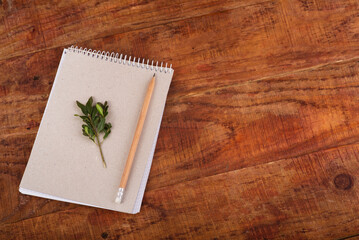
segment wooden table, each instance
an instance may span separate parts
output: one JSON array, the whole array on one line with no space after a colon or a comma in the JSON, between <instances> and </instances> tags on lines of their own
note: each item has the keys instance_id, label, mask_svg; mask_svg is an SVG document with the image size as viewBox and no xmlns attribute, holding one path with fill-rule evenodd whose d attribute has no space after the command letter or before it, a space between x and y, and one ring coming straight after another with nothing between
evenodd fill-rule
<instances>
[{"instance_id":1,"label":"wooden table","mask_svg":"<svg viewBox=\"0 0 359 240\"><path fill-rule=\"evenodd\" d=\"M355 238L359 233L359 1L313 0L272 1L262 0L228 1L224 0L184 1L38 1L25 3L21 1L1 0L0 8L0 239L322 239ZM23 195L18 192L18 187L26 165L51 88L63 48L74 44L89 48L123 53L172 63L175 71L168 97L149 180L140 213L131 215Z\"/></svg>"}]
</instances>

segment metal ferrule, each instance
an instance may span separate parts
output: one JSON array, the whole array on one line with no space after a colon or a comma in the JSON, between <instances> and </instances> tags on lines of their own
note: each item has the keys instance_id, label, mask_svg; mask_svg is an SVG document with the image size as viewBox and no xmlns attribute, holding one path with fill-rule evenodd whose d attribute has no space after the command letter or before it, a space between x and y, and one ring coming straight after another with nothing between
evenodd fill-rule
<instances>
[{"instance_id":1,"label":"metal ferrule","mask_svg":"<svg viewBox=\"0 0 359 240\"><path fill-rule=\"evenodd\" d=\"M118 191L115 201L117 203L121 203L122 201L123 196L124 192L124 188L119 188Z\"/></svg>"}]
</instances>

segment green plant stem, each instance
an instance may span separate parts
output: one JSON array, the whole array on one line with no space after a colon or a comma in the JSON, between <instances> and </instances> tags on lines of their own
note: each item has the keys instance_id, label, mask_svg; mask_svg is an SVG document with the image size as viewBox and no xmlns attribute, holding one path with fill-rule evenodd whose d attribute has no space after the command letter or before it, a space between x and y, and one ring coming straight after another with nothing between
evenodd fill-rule
<instances>
[{"instance_id":1,"label":"green plant stem","mask_svg":"<svg viewBox=\"0 0 359 240\"><path fill-rule=\"evenodd\" d=\"M104 168L107 168L107 165L104 158L102 150L101 143L99 139L98 134L95 127L94 126L91 116L89 116L90 122L92 127L95 134L95 136L97 140L97 144L96 144L99 148L99 149L101 156Z\"/></svg>"},{"instance_id":2,"label":"green plant stem","mask_svg":"<svg viewBox=\"0 0 359 240\"><path fill-rule=\"evenodd\" d=\"M106 168L107 168L106 162L105 162L101 146L101 142L99 140L97 133L95 133L98 144L97 144L99 148L102 159L102 161L105 169Z\"/></svg>"}]
</instances>

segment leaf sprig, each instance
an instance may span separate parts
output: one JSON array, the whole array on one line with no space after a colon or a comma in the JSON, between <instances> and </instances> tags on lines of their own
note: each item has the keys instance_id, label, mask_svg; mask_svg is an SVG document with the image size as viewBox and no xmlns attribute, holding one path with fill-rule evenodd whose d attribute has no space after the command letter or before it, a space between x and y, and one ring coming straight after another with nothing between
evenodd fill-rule
<instances>
[{"instance_id":1,"label":"leaf sprig","mask_svg":"<svg viewBox=\"0 0 359 240\"><path fill-rule=\"evenodd\" d=\"M87 137L97 145L99 148L104 168L108 167L107 166L106 162L105 162L101 146L102 142L106 139L111 132L112 127L111 123L106 123L106 117L108 114L108 104L106 100L104 104L98 101L94 106L93 103L93 99L94 98L90 97L85 105L76 100L77 105L81 110L84 115L80 115L76 114L74 115L81 118L85 124L82 125L82 131L83 135ZM103 135L101 142L100 140L100 136Z\"/></svg>"}]
</instances>

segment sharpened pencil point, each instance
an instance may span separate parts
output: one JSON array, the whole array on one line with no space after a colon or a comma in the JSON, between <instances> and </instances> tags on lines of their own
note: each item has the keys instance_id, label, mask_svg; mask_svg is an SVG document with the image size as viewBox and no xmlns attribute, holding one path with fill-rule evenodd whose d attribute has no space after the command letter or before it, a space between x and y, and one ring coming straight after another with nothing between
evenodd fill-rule
<instances>
[{"instance_id":1,"label":"sharpened pencil point","mask_svg":"<svg viewBox=\"0 0 359 240\"><path fill-rule=\"evenodd\" d=\"M155 76L155 72L153 76L154 78Z\"/></svg>"}]
</instances>

